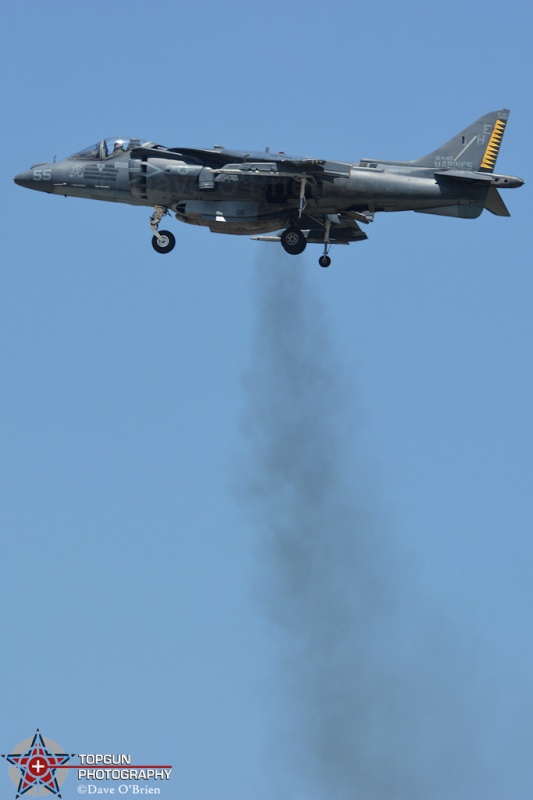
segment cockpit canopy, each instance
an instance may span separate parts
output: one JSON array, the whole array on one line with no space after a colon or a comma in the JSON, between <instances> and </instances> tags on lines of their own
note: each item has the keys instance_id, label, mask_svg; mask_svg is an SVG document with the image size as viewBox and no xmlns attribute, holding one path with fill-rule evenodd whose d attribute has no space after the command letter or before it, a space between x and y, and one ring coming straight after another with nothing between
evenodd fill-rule
<instances>
[{"instance_id":1,"label":"cockpit canopy","mask_svg":"<svg viewBox=\"0 0 533 800\"><path fill-rule=\"evenodd\" d=\"M112 158L118 155L123 155L133 149L150 144L148 140L140 138L122 137L111 137L103 140L70 156L69 159L80 160L103 160Z\"/></svg>"}]
</instances>

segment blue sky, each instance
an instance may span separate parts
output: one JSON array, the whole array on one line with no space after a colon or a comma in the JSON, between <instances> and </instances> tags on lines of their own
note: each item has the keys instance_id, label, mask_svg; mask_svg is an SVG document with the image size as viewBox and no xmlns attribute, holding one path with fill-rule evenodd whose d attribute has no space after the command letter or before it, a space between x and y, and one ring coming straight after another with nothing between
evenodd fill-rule
<instances>
[{"instance_id":1,"label":"blue sky","mask_svg":"<svg viewBox=\"0 0 533 800\"><path fill-rule=\"evenodd\" d=\"M415 1L329 8L321 3L174 4L29 2L5 8L1 47L3 98L1 329L2 431L1 582L4 642L1 753L39 729L73 753L131 753L138 763L173 763L172 783L161 794L185 800L440 798L530 798L532 744L532 381L530 140L531 136L531 8L524 2L434 6ZM316 247L293 259L274 246L171 222L178 243L171 256L157 256L150 247L149 209L48 196L16 187L11 177L35 163L64 157L106 136L140 135L173 147L223 145L356 161L363 156L408 159L428 153L489 110L512 109L496 169L525 178L525 188L504 195L512 216L464 221L411 214L377 215L367 242L333 250L333 267L321 271ZM6 768L0 775L1 797L15 796ZM343 618L346 622L330 650L328 633ZM76 779L70 775L62 796L76 797Z\"/></svg>"}]
</instances>

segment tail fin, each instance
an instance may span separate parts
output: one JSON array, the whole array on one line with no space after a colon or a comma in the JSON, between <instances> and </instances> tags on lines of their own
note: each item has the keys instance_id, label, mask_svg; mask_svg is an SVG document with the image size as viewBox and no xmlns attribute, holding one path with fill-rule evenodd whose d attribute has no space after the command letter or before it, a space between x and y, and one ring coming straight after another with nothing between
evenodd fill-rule
<instances>
[{"instance_id":1,"label":"tail fin","mask_svg":"<svg viewBox=\"0 0 533 800\"><path fill-rule=\"evenodd\" d=\"M491 185L489 188L485 202L485 208L492 213L498 216L510 217L510 214L504 202L495 186Z\"/></svg>"},{"instance_id":2,"label":"tail fin","mask_svg":"<svg viewBox=\"0 0 533 800\"><path fill-rule=\"evenodd\" d=\"M428 167L440 169L447 169L477 171L493 172L509 114L509 109L498 110L482 117L441 147L424 157L407 163L415 166Z\"/></svg>"}]
</instances>

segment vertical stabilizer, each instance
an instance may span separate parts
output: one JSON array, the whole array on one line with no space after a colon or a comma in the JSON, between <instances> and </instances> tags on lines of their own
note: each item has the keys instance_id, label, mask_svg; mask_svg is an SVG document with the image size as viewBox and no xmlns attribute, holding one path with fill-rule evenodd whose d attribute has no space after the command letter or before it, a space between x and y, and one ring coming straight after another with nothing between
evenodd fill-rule
<instances>
[{"instance_id":1,"label":"vertical stabilizer","mask_svg":"<svg viewBox=\"0 0 533 800\"><path fill-rule=\"evenodd\" d=\"M499 112L499 115L506 114L504 119L499 116L496 120L486 149L480 166L480 170L489 172L493 172L505 129L508 115L509 112L507 110L503 112Z\"/></svg>"},{"instance_id":2,"label":"vertical stabilizer","mask_svg":"<svg viewBox=\"0 0 533 800\"><path fill-rule=\"evenodd\" d=\"M509 114L508 108L486 114L441 147L424 157L408 163L417 166L446 169L493 172Z\"/></svg>"}]
</instances>

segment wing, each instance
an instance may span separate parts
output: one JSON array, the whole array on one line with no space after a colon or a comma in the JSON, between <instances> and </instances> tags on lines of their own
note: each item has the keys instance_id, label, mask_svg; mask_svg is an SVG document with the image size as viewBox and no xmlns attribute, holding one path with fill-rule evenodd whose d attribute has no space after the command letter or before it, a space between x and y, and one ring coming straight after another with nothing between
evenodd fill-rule
<instances>
[{"instance_id":1,"label":"wing","mask_svg":"<svg viewBox=\"0 0 533 800\"><path fill-rule=\"evenodd\" d=\"M132 157L143 158L163 158L173 160L184 160L185 162L209 167L214 170L221 171L225 170L253 172L270 170L284 176L289 175L301 176L302 173L319 175L338 176L345 176L349 174L352 166L350 163L303 157L295 157L280 153L259 152L230 150L223 148L206 149L196 148L168 148L158 145L136 148L132 152Z\"/></svg>"},{"instance_id":2,"label":"wing","mask_svg":"<svg viewBox=\"0 0 533 800\"><path fill-rule=\"evenodd\" d=\"M331 223L329 238L330 243L335 244L348 244L352 242L367 240L367 236L354 219L347 216L342 216L338 214L327 216ZM315 218L305 214L301 216L300 226L306 237L307 243L315 243L324 244L325 234L325 226L320 218ZM250 237L255 240L262 241L278 242L281 241L281 235L261 235ZM370 218L364 221L370 221Z\"/></svg>"},{"instance_id":3,"label":"wing","mask_svg":"<svg viewBox=\"0 0 533 800\"><path fill-rule=\"evenodd\" d=\"M327 216L331 223L329 237L330 243L341 244L348 244L351 242L362 241L368 238L367 235L353 218L339 214ZM307 243L324 243L325 227L322 223L321 218L316 218L303 214L300 225L303 231L307 231Z\"/></svg>"}]
</instances>

